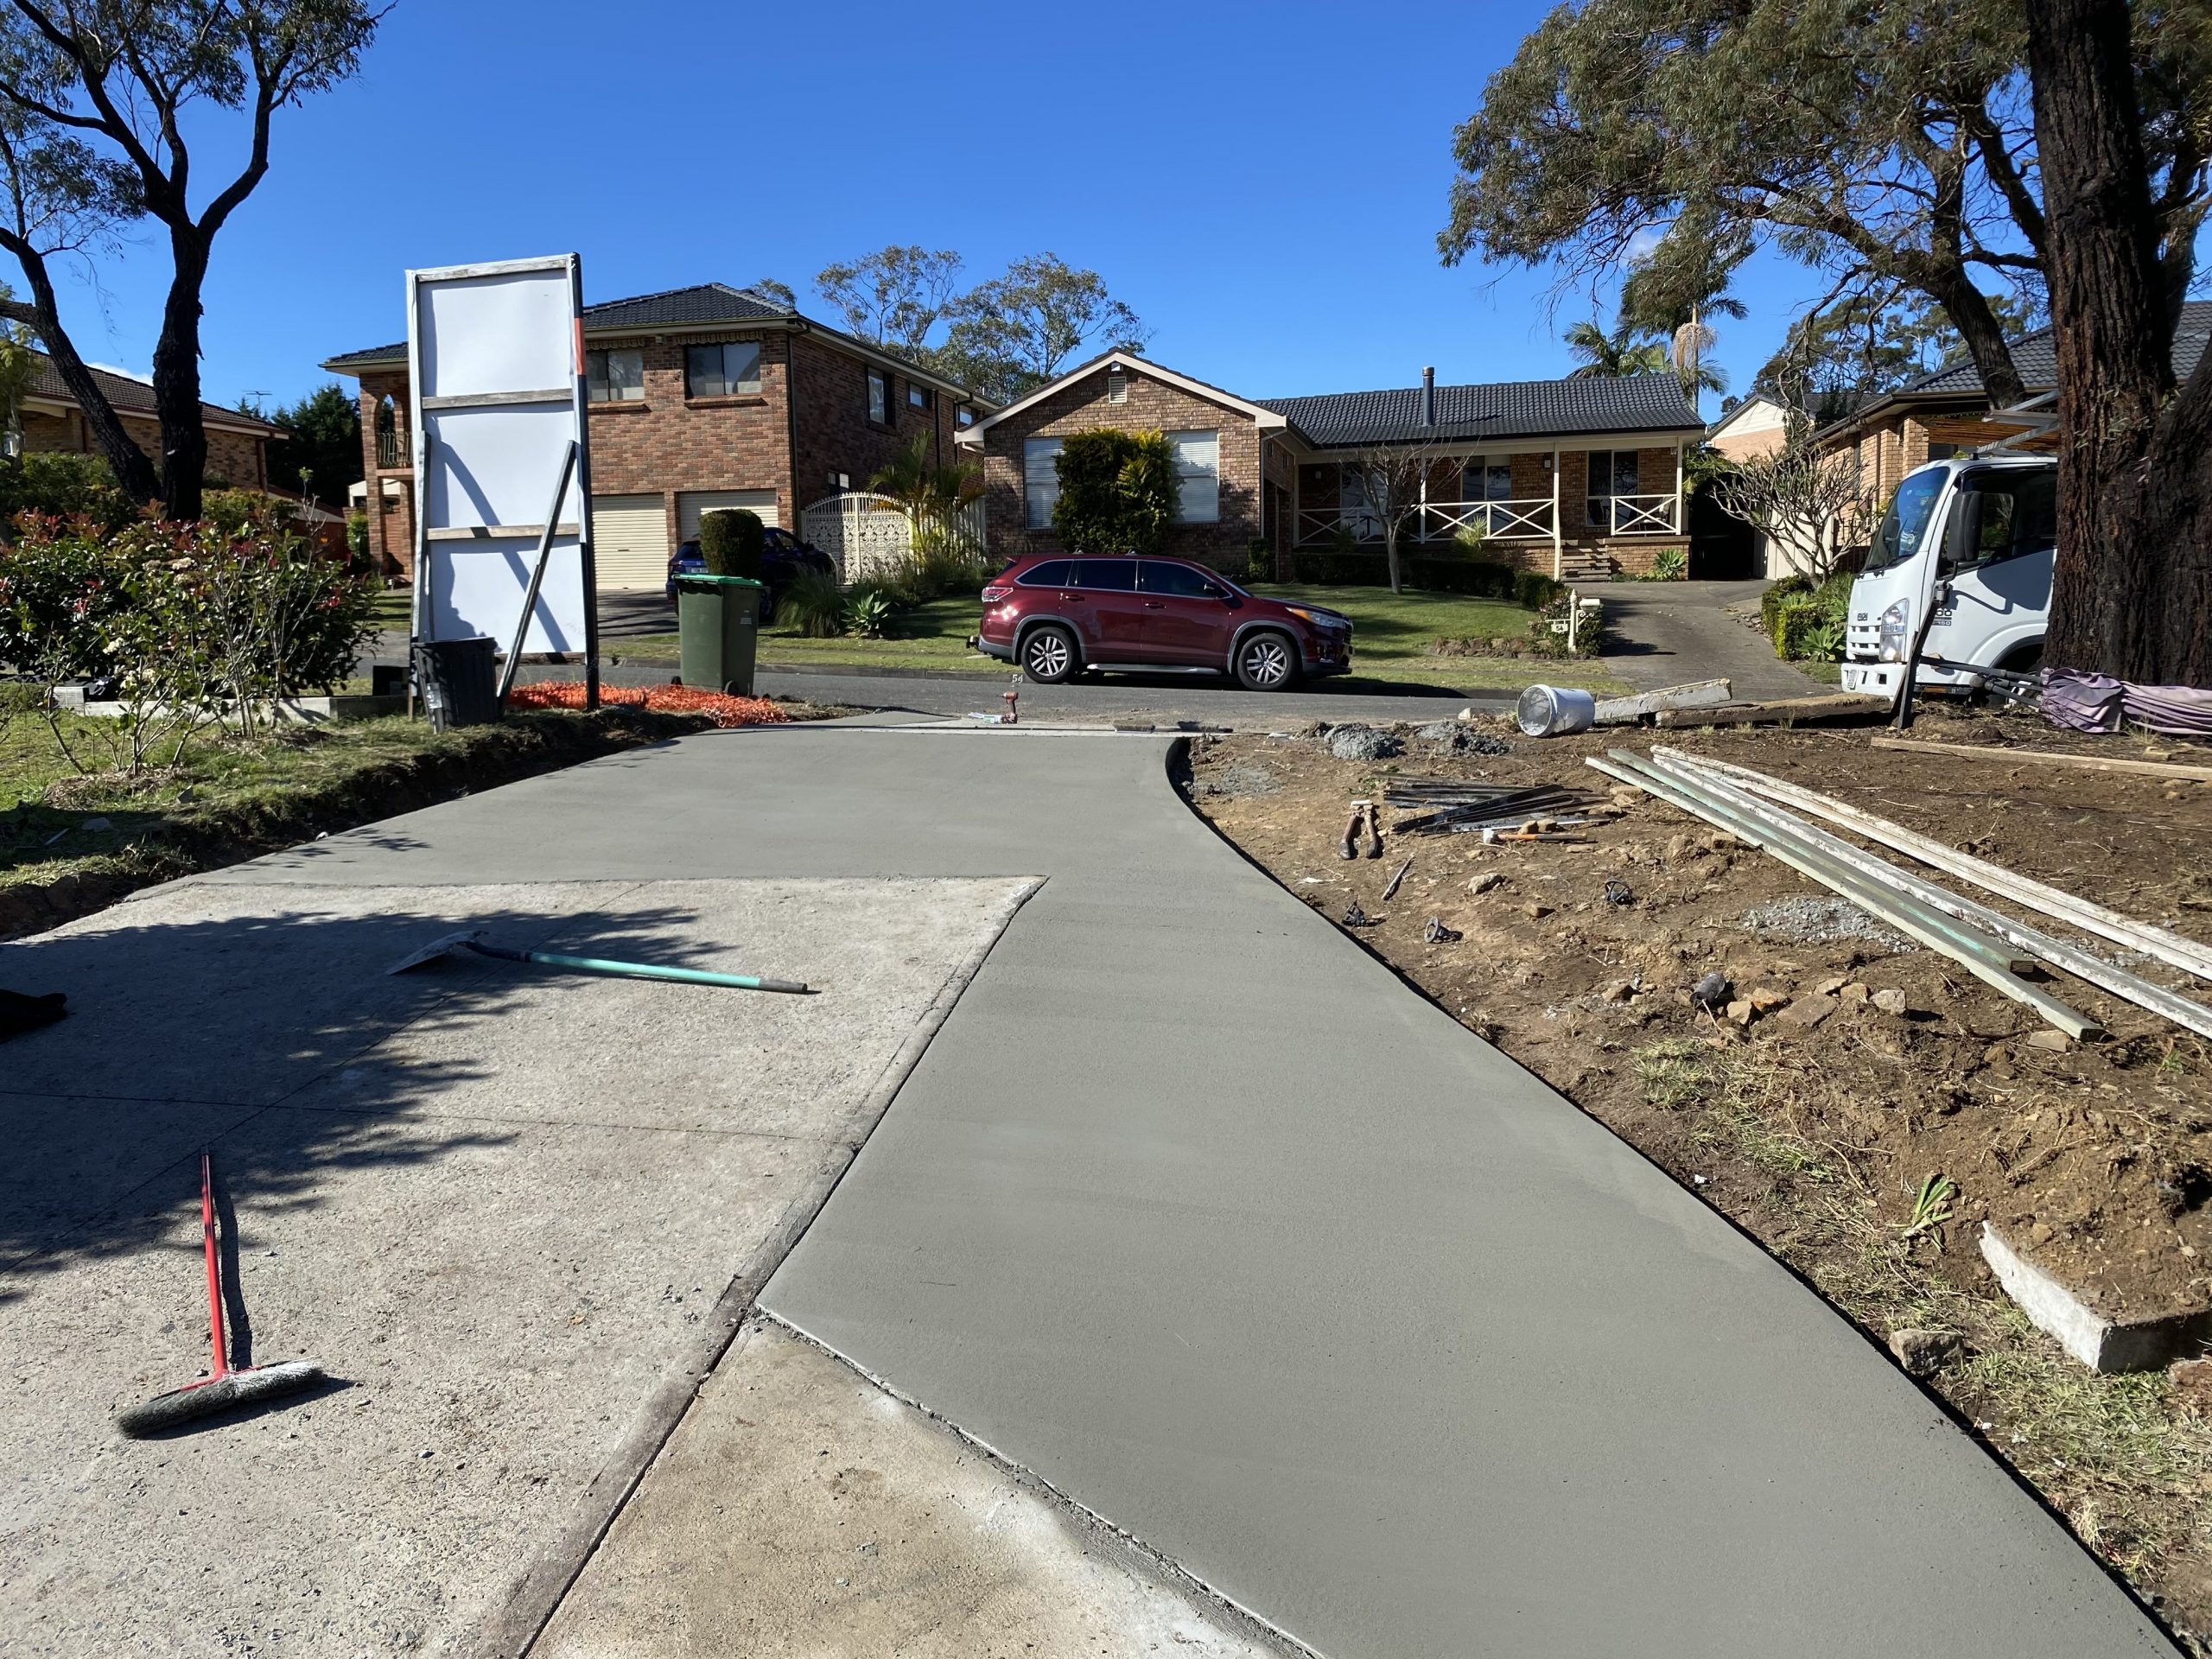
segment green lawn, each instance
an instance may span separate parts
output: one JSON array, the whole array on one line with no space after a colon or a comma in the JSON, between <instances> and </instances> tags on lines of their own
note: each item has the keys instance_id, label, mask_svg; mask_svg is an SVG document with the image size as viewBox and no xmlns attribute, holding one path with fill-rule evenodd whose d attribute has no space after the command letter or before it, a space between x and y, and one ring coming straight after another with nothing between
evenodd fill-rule
<instances>
[{"instance_id":1,"label":"green lawn","mask_svg":"<svg viewBox=\"0 0 2212 1659\"><path fill-rule=\"evenodd\" d=\"M1348 690L1408 681L1470 690L1515 690L1537 681L1611 693L1625 692L1626 687L1595 663L1487 658L1442 658L1427 653L1427 646L1444 637L1518 637L1525 633L1531 613L1508 601L1421 592L1391 594L1386 588L1264 584L1252 591L1285 601L1330 607L1354 618L1356 674L1329 683ZM899 614L893 639L804 639L779 626L764 629L759 659L765 665L993 671L999 664L963 645L979 622L976 600L964 594L935 601ZM606 649L626 661L673 664L678 657L677 636L670 634L610 640Z\"/></svg>"}]
</instances>

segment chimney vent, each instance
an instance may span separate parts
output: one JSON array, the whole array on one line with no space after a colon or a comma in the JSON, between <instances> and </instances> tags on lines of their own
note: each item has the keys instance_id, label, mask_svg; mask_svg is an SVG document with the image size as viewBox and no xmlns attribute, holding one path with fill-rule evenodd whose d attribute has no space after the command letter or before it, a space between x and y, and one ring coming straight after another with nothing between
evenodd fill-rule
<instances>
[{"instance_id":1,"label":"chimney vent","mask_svg":"<svg viewBox=\"0 0 2212 1659\"><path fill-rule=\"evenodd\" d=\"M1435 424L1435 372L1433 366L1425 366L1422 372L1422 424L1433 428Z\"/></svg>"}]
</instances>

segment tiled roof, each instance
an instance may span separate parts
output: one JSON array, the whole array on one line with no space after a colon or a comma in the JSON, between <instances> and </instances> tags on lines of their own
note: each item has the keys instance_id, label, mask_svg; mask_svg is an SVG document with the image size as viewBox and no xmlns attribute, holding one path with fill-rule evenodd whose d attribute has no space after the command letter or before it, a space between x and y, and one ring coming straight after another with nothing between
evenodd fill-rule
<instances>
[{"instance_id":1,"label":"tiled roof","mask_svg":"<svg viewBox=\"0 0 2212 1659\"><path fill-rule=\"evenodd\" d=\"M794 309L751 292L713 283L585 306L582 317L587 328L596 331L635 327L712 326L717 324L786 321L798 315ZM344 353L326 359L325 366L335 369L405 359L407 343L401 341L391 345Z\"/></svg>"},{"instance_id":2,"label":"tiled roof","mask_svg":"<svg viewBox=\"0 0 2212 1659\"><path fill-rule=\"evenodd\" d=\"M2193 372L2212 333L2212 300L2184 302L2173 343L2173 362L2176 376L2184 378ZM2047 327L2013 340L2011 347L2015 365L2031 394L2051 391L2057 382L2052 331ZM1968 359L1947 365L1900 388L1897 395L1906 397L1951 393L1977 394L1981 389L1980 376Z\"/></svg>"},{"instance_id":3,"label":"tiled roof","mask_svg":"<svg viewBox=\"0 0 2212 1659\"><path fill-rule=\"evenodd\" d=\"M157 408L153 387L146 382L87 365L88 370L111 404L116 410L153 415ZM33 350L35 366L26 396L74 404L77 401L48 355ZM231 423L256 426L275 433L278 429L250 415L202 401L203 414Z\"/></svg>"},{"instance_id":4,"label":"tiled roof","mask_svg":"<svg viewBox=\"0 0 2212 1659\"><path fill-rule=\"evenodd\" d=\"M1519 438L1616 432L1701 430L1706 424L1670 374L1620 378L1598 377L1435 387L1435 425L1423 424L1421 387L1254 401L1282 415L1315 445L1321 448L1433 438L1449 441Z\"/></svg>"}]
</instances>

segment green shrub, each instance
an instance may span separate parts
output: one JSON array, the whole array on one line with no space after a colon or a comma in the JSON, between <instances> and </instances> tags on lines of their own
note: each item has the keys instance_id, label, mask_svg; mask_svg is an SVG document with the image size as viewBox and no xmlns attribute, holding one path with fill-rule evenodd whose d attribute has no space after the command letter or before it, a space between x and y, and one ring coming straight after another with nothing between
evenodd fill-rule
<instances>
[{"instance_id":1,"label":"green shrub","mask_svg":"<svg viewBox=\"0 0 2212 1659\"><path fill-rule=\"evenodd\" d=\"M1063 545L1072 550L1105 555L1158 552L1179 512L1179 491L1172 447L1162 433L1099 429L1065 436L1057 460L1059 493L1053 507L1052 524Z\"/></svg>"},{"instance_id":2,"label":"green shrub","mask_svg":"<svg viewBox=\"0 0 2212 1659\"><path fill-rule=\"evenodd\" d=\"M1254 537L1247 543L1244 580L1249 583L1266 582L1273 579L1274 567L1274 554L1270 543L1265 537Z\"/></svg>"},{"instance_id":3,"label":"green shrub","mask_svg":"<svg viewBox=\"0 0 2212 1659\"><path fill-rule=\"evenodd\" d=\"M844 630L862 639L880 639L887 637L896 613L896 603L889 592L879 589L854 592L847 597L843 621Z\"/></svg>"},{"instance_id":4,"label":"green shrub","mask_svg":"<svg viewBox=\"0 0 2212 1659\"><path fill-rule=\"evenodd\" d=\"M369 520L365 512L348 512L346 522L346 541L351 556L365 569L369 558Z\"/></svg>"},{"instance_id":5,"label":"green shrub","mask_svg":"<svg viewBox=\"0 0 2212 1659\"><path fill-rule=\"evenodd\" d=\"M847 599L834 575L810 570L800 573L777 594L778 620L804 638L832 638L846 632Z\"/></svg>"},{"instance_id":6,"label":"green shrub","mask_svg":"<svg viewBox=\"0 0 2212 1659\"><path fill-rule=\"evenodd\" d=\"M28 512L62 519L85 518L106 531L116 531L141 516L139 506L123 492L105 462L93 455L35 451L0 463L0 524L11 524L18 514Z\"/></svg>"},{"instance_id":7,"label":"green shrub","mask_svg":"<svg viewBox=\"0 0 2212 1659\"><path fill-rule=\"evenodd\" d=\"M1810 595L1813 586L1809 579L1801 575L1792 575L1777 580L1762 594L1760 601L1762 626L1770 638L1775 638L1779 626L1778 613L1782 607L1802 595Z\"/></svg>"},{"instance_id":8,"label":"green shrub","mask_svg":"<svg viewBox=\"0 0 2212 1659\"><path fill-rule=\"evenodd\" d=\"M1688 552L1682 548L1665 548L1656 554L1649 570L1630 579L1649 582L1669 582L1684 580L1688 574Z\"/></svg>"},{"instance_id":9,"label":"green shrub","mask_svg":"<svg viewBox=\"0 0 2212 1659\"><path fill-rule=\"evenodd\" d=\"M760 579L765 550L765 528L759 516L745 509L717 509L702 515L700 528L701 555L709 575L742 577L757 582Z\"/></svg>"}]
</instances>

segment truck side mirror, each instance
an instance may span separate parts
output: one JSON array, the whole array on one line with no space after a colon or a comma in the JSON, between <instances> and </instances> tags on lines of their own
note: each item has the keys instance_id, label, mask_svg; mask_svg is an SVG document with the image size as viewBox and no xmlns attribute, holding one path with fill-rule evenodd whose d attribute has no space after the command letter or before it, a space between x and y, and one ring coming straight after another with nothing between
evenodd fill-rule
<instances>
[{"instance_id":1,"label":"truck side mirror","mask_svg":"<svg viewBox=\"0 0 2212 1659\"><path fill-rule=\"evenodd\" d=\"M1944 569L1956 569L1977 562L1981 518L1982 498L1979 491L1961 490L1955 492L1947 519L1939 566Z\"/></svg>"}]
</instances>

